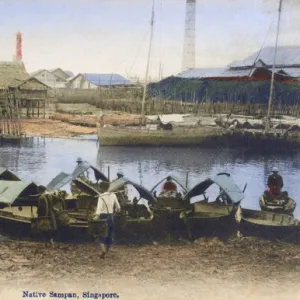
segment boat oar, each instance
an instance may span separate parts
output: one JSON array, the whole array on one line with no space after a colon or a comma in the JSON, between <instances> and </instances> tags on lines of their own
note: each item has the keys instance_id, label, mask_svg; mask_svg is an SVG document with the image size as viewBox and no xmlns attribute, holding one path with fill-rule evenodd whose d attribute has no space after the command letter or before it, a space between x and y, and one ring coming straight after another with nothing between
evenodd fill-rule
<instances>
[{"instance_id":1,"label":"boat oar","mask_svg":"<svg viewBox=\"0 0 300 300\"><path fill-rule=\"evenodd\" d=\"M243 194L245 192L247 185L247 183L246 183L243 190Z\"/></svg>"}]
</instances>

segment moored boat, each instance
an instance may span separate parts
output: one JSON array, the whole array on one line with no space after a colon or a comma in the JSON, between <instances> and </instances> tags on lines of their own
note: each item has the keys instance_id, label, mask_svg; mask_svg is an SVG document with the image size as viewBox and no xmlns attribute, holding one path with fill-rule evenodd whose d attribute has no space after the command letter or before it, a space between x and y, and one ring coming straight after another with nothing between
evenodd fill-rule
<instances>
[{"instance_id":1,"label":"moored boat","mask_svg":"<svg viewBox=\"0 0 300 300\"><path fill-rule=\"evenodd\" d=\"M254 236L261 237L268 239L281 239L296 242L299 237L300 227L300 221L289 215L276 213L275 212L261 211L254 210L241 208L237 215L239 220L239 231L244 235Z\"/></svg>"},{"instance_id":2,"label":"moored boat","mask_svg":"<svg viewBox=\"0 0 300 300\"><path fill-rule=\"evenodd\" d=\"M183 197L187 192L187 188L183 186L178 179L173 176L169 175L158 182L150 191L154 195L155 200L151 206L151 210L153 211L154 217L153 221L156 227L160 227L161 229L160 235L170 235L174 237L181 237L183 232L186 233L186 228L184 222L180 217L180 214L185 210L191 208L191 206L188 201L183 201ZM171 185L169 189L167 185ZM160 185L164 183L162 187Z\"/></svg>"},{"instance_id":3,"label":"moored boat","mask_svg":"<svg viewBox=\"0 0 300 300\"><path fill-rule=\"evenodd\" d=\"M97 128L98 139L100 146L173 146L208 145L222 135L222 129L215 127L205 127L200 125L190 126L172 126L171 130L162 128L159 129L152 125L141 127L136 127L106 126L101 127L98 123Z\"/></svg>"},{"instance_id":4,"label":"moored boat","mask_svg":"<svg viewBox=\"0 0 300 300\"><path fill-rule=\"evenodd\" d=\"M237 230L236 213L241 202L244 197L244 193L234 182L228 173L220 173L212 178L208 178L196 185L185 195L184 200L189 202L194 197L202 195L204 199L200 201L194 202L192 210L184 211L181 215L185 222L191 239L196 239L205 236L217 236L226 239ZM206 195L206 190L213 185L217 185L219 188L219 194L213 202L209 202L209 199Z\"/></svg>"},{"instance_id":5,"label":"moored boat","mask_svg":"<svg viewBox=\"0 0 300 300\"><path fill-rule=\"evenodd\" d=\"M121 201L120 200L121 213L115 215L115 221L116 227L115 232L116 240L128 242L140 242L143 240L148 240L154 237L158 233L155 229L153 221L154 215L151 209L152 204L156 201L152 194L147 189L125 177L122 177L111 183L107 192L115 193ZM117 192L121 190L133 190L133 192L136 196L126 194L121 195ZM121 200L126 196L127 200L126 202Z\"/></svg>"},{"instance_id":6,"label":"moored boat","mask_svg":"<svg viewBox=\"0 0 300 300\"><path fill-rule=\"evenodd\" d=\"M48 194L44 186L40 186L33 182L14 181L0 180L0 188L1 192L0 197L0 221L4 229L12 234L24 235L48 233L51 235L53 233L60 227L66 226L69 221L64 218L63 214L57 214L63 207L64 204L61 193L56 193Z\"/></svg>"}]
</instances>

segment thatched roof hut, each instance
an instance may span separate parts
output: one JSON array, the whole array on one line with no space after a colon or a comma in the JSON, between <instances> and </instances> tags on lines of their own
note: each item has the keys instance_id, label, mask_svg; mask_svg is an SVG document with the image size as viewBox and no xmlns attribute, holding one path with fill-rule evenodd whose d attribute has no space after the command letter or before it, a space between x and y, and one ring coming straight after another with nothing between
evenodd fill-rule
<instances>
[{"instance_id":1,"label":"thatched roof hut","mask_svg":"<svg viewBox=\"0 0 300 300\"><path fill-rule=\"evenodd\" d=\"M30 76L25 67L23 61L13 61L11 62L0 62L0 103L4 103L8 101L12 101L11 106L16 106L16 101L20 102L19 103L20 113L25 115L29 117L30 115L35 116L35 110L37 110L37 115L40 116L40 108L44 108L43 109L45 115L45 101L47 97L47 91L51 88L35 78ZM23 107L27 111L23 113Z\"/></svg>"},{"instance_id":2,"label":"thatched roof hut","mask_svg":"<svg viewBox=\"0 0 300 300\"><path fill-rule=\"evenodd\" d=\"M26 70L23 62L19 61L15 61L13 62L0 62L0 89L6 89L11 86L15 86L30 78L29 74Z\"/></svg>"}]
</instances>

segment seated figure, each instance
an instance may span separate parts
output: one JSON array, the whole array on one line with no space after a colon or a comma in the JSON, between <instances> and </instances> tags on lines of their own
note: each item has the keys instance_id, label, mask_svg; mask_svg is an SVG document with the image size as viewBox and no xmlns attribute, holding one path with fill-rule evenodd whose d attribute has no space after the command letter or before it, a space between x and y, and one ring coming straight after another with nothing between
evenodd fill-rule
<instances>
[{"instance_id":1,"label":"seated figure","mask_svg":"<svg viewBox=\"0 0 300 300\"><path fill-rule=\"evenodd\" d=\"M259 200L260 206L262 211L268 211L285 214L292 215L296 207L296 203L293 199L289 198L287 191L281 191L283 185L283 181L282 176L278 174L278 169L273 167L272 174L268 178L268 188L260 198Z\"/></svg>"},{"instance_id":2,"label":"seated figure","mask_svg":"<svg viewBox=\"0 0 300 300\"><path fill-rule=\"evenodd\" d=\"M166 179L166 181L163 186L162 189L162 190L159 196L162 197L176 197L177 195L177 185L172 181L172 177L170 176L169 175Z\"/></svg>"},{"instance_id":3,"label":"seated figure","mask_svg":"<svg viewBox=\"0 0 300 300\"><path fill-rule=\"evenodd\" d=\"M220 190L219 194L216 199L215 203L220 204L228 205L233 203L232 202L226 193L221 187Z\"/></svg>"}]
</instances>

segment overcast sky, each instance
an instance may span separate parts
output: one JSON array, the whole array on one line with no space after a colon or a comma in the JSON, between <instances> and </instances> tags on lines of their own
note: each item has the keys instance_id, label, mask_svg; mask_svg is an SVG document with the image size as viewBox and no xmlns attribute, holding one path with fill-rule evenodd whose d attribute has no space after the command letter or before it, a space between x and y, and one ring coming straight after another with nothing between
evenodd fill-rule
<instances>
[{"instance_id":1,"label":"overcast sky","mask_svg":"<svg viewBox=\"0 0 300 300\"><path fill-rule=\"evenodd\" d=\"M16 31L21 31L23 35L23 59L29 72L39 69L60 67L78 73L118 73L125 76L135 76L144 77L145 71L150 32L151 0L31 0L0 0L0 36L1 40L0 55L0 61L11 60L15 52ZM225 66L235 60L243 59L255 51L259 50L265 40L265 45L274 45L277 14L277 0L254 0L250 1L240 0L197 0L196 27L196 61L197 67L210 67ZM150 76L158 76L159 64L162 63L164 68L164 76L181 72L182 53L185 15L185 0L156 0L155 10L156 14ZM283 8L282 21L279 41L279 45L300 45L300 19L297 20L297 10L299 15L300 7L297 0L283 0Z\"/></svg>"}]
</instances>

